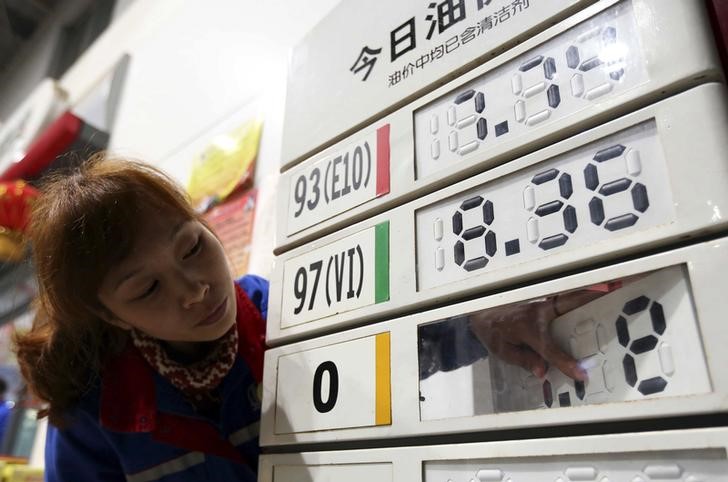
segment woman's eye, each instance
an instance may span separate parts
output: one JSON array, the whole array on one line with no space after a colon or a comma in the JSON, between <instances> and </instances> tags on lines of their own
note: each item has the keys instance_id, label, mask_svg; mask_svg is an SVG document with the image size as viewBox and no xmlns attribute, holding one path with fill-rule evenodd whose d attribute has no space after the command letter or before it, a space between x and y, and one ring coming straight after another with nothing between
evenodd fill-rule
<instances>
[{"instance_id":1,"label":"woman's eye","mask_svg":"<svg viewBox=\"0 0 728 482\"><path fill-rule=\"evenodd\" d=\"M198 237L196 242L188 252L184 255L183 259L186 259L196 254L201 250L202 244L202 236Z\"/></svg>"},{"instance_id":2,"label":"woman's eye","mask_svg":"<svg viewBox=\"0 0 728 482\"><path fill-rule=\"evenodd\" d=\"M145 299L149 297L154 294L154 293L157 289L159 282L155 280L150 284L147 288L137 299Z\"/></svg>"}]
</instances>

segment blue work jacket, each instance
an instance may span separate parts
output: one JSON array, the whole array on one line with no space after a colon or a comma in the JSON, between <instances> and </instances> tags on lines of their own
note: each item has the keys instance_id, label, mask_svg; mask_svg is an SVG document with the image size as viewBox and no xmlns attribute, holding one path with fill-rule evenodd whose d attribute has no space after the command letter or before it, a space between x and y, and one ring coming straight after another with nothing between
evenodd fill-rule
<instances>
[{"instance_id":1,"label":"blue work jacket","mask_svg":"<svg viewBox=\"0 0 728 482\"><path fill-rule=\"evenodd\" d=\"M49 425L46 443L46 482L129 481L133 482L238 481L256 481L260 406L258 387L262 380L265 322L267 311L268 283L257 276L247 275L236 282L237 303L238 355L233 366L218 388L221 402L219 419L215 420L199 415L179 390L150 367L132 344L106 365L100 378L69 415L69 426L61 430Z\"/></svg>"}]
</instances>

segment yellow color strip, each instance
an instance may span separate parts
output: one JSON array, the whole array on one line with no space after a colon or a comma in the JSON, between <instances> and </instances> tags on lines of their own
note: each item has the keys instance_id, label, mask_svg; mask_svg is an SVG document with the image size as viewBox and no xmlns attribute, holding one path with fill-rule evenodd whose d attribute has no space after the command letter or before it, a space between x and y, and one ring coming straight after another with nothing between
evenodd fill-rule
<instances>
[{"instance_id":1,"label":"yellow color strip","mask_svg":"<svg viewBox=\"0 0 728 482\"><path fill-rule=\"evenodd\" d=\"M390 350L390 333L388 332L376 335L376 406L375 421L376 425L391 425L391 373Z\"/></svg>"}]
</instances>

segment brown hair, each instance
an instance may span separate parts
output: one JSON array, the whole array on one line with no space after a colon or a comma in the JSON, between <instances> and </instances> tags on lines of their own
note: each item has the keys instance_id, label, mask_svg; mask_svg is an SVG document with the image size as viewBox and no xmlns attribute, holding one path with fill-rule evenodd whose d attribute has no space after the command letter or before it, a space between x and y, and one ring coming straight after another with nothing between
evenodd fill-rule
<instances>
[{"instance_id":1,"label":"brown hair","mask_svg":"<svg viewBox=\"0 0 728 482\"><path fill-rule=\"evenodd\" d=\"M98 288L109 270L129 254L137 237L141 215L154 208L161 213L175 213L190 219L200 219L183 192L171 179L157 169L139 162L109 157L102 154L93 157L70 173L52 175L41 187L41 193L33 208L29 236L39 289L36 319L30 332L15 337L17 355L22 374L35 394L50 405L39 416L49 416L50 422L58 426L64 426L64 415L90 387L101 372L106 356L120 352L127 340L127 335L123 330L103 321L99 315L105 309L97 297Z\"/></svg>"}]
</instances>

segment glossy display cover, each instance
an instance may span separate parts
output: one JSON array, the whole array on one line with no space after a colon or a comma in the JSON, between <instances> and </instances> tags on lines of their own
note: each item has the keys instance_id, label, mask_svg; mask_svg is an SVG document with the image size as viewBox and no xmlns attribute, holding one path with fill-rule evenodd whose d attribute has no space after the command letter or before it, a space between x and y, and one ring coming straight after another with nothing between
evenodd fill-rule
<instances>
[{"instance_id":1,"label":"glossy display cover","mask_svg":"<svg viewBox=\"0 0 728 482\"><path fill-rule=\"evenodd\" d=\"M672 241L719 231L727 226L722 213L728 211L728 146L722 138L728 123L728 102L723 84L705 84L568 139L415 200L278 256L272 276L267 335L271 345L389 317L496 289L668 244Z\"/></svg>"},{"instance_id":2,"label":"glossy display cover","mask_svg":"<svg viewBox=\"0 0 728 482\"><path fill-rule=\"evenodd\" d=\"M728 238L722 238L493 294L317 338L271 349L266 351L261 432L262 445L291 445L304 443L367 440L387 441L393 438L510 430L525 428L717 413L727 410L728 379L724 376L728 338L722 306L714 302L722 296L722 277L728 267Z\"/></svg>"},{"instance_id":3,"label":"glossy display cover","mask_svg":"<svg viewBox=\"0 0 728 482\"><path fill-rule=\"evenodd\" d=\"M600 1L501 55L370 124L282 174L278 202L277 254L373 215L574 135L701 83L721 80L723 75L703 3L666 0ZM338 107L325 118L336 119L347 109ZM308 128L289 135L308 139ZM361 97L368 103L377 97ZM349 107L353 101L340 104Z\"/></svg>"}]
</instances>

